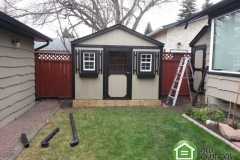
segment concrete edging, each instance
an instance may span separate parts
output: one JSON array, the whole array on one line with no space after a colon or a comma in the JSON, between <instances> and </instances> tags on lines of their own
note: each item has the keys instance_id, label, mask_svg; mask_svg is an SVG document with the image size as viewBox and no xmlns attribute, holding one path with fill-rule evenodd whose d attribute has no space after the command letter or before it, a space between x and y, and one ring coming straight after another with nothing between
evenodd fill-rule
<instances>
[{"instance_id":1,"label":"concrete edging","mask_svg":"<svg viewBox=\"0 0 240 160\"><path fill-rule=\"evenodd\" d=\"M239 148L222 137L210 130L206 127L196 121L190 117L185 114L182 114L183 118L184 117L195 124L196 125L208 132L215 137L221 140L237 151L240 152L240 148Z\"/></svg>"}]
</instances>

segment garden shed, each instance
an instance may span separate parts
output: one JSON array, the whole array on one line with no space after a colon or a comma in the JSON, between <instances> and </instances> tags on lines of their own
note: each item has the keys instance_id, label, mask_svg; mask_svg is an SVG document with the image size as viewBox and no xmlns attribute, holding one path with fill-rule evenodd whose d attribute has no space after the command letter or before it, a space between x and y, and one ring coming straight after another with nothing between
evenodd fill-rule
<instances>
[{"instance_id":1,"label":"garden shed","mask_svg":"<svg viewBox=\"0 0 240 160\"><path fill-rule=\"evenodd\" d=\"M71 41L73 57L73 64L72 62L73 70L73 86L72 91L73 99L73 107L82 106L118 106L125 105L123 106L140 105L161 105L161 94L162 53L164 44L156 40L150 38L126 27L122 25L118 24L87 36Z\"/></svg>"}]
</instances>

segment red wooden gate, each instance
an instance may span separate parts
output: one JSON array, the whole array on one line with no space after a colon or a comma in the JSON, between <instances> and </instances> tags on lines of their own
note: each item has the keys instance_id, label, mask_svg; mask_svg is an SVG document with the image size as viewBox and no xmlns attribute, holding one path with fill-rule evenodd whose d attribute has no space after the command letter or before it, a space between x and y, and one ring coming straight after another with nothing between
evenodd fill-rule
<instances>
[{"instance_id":1,"label":"red wooden gate","mask_svg":"<svg viewBox=\"0 0 240 160\"><path fill-rule=\"evenodd\" d=\"M191 53L176 53L164 52L163 55L163 60L162 77L162 95L168 95L170 89L175 75L181 58L184 57L190 57L191 55ZM181 87L179 93L179 95L189 95L189 92L187 83L186 79L183 79L182 82Z\"/></svg>"},{"instance_id":2,"label":"red wooden gate","mask_svg":"<svg viewBox=\"0 0 240 160\"><path fill-rule=\"evenodd\" d=\"M72 98L72 62L71 58L72 59L70 54L63 54L41 53L35 53L35 83L36 97L39 98Z\"/></svg>"}]
</instances>

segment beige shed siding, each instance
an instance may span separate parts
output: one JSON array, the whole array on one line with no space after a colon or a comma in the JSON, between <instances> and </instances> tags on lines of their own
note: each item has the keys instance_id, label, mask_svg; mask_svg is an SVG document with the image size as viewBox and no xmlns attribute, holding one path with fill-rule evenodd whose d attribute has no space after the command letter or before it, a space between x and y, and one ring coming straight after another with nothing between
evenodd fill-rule
<instances>
[{"instance_id":1,"label":"beige shed siding","mask_svg":"<svg viewBox=\"0 0 240 160\"><path fill-rule=\"evenodd\" d=\"M34 83L35 78L34 73L35 72L34 65L35 67L34 60L34 47L33 49L34 44L33 40L11 33L0 29L0 36L1 34L0 41L0 128L1 128L25 112L32 107L35 103L35 81ZM20 48L15 47L12 43L12 39L16 40L17 39L22 43Z\"/></svg>"},{"instance_id":2,"label":"beige shed siding","mask_svg":"<svg viewBox=\"0 0 240 160\"><path fill-rule=\"evenodd\" d=\"M158 99L159 83L159 77L157 76L154 78L137 78L137 77L136 73L132 78L132 99Z\"/></svg>"},{"instance_id":3,"label":"beige shed siding","mask_svg":"<svg viewBox=\"0 0 240 160\"><path fill-rule=\"evenodd\" d=\"M90 39L86 40L82 42L81 43L81 44L98 45L109 45L132 46L156 46L156 45L145 40L127 32L121 29L117 29L110 31L106 33Z\"/></svg>"},{"instance_id":4,"label":"beige shed siding","mask_svg":"<svg viewBox=\"0 0 240 160\"><path fill-rule=\"evenodd\" d=\"M98 74L98 77L93 77L87 78L89 77L79 77L79 73L76 73L75 76L75 99L103 99L103 76L102 74ZM101 51L104 49L102 48L85 48L77 47L75 48L80 54L81 50L97 50ZM75 65L78 66L78 64ZM100 63L100 60L99 61Z\"/></svg>"},{"instance_id":5,"label":"beige shed siding","mask_svg":"<svg viewBox=\"0 0 240 160\"><path fill-rule=\"evenodd\" d=\"M159 89L159 75L155 75L157 76L154 78L137 78L137 76L135 73L132 77L132 98L133 100L142 99L158 99ZM160 50L158 49L133 49L133 51L141 51L156 52L160 52ZM133 67L135 67L135 64L133 64ZM137 61L135 60L134 62L136 63ZM157 63L156 68L158 65Z\"/></svg>"}]
</instances>

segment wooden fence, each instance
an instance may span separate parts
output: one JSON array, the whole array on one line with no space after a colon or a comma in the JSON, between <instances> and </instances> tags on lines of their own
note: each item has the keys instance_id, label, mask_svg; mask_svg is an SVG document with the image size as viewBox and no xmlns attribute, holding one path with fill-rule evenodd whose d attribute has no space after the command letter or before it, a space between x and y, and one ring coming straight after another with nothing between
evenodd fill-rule
<instances>
[{"instance_id":1,"label":"wooden fence","mask_svg":"<svg viewBox=\"0 0 240 160\"><path fill-rule=\"evenodd\" d=\"M62 54L42 53L35 53L35 81L36 97L39 98L72 98L72 62L71 60L72 58L70 54Z\"/></svg>"},{"instance_id":2,"label":"wooden fence","mask_svg":"<svg viewBox=\"0 0 240 160\"><path fill-rule=\"evenodd\" d=\"M175 75L181 58L184 57L191 57L191 53L178 53L164 52L163 55L163 65L162 72L163 70L162 77L162 95L168 95L170 89ZM188 85L187 84L187 80L185 79L183 79L179 93L179 95L189 95Z\"/></svg>"}]
</instances>

